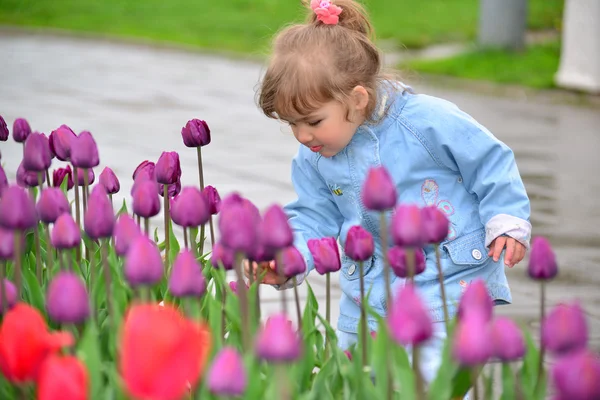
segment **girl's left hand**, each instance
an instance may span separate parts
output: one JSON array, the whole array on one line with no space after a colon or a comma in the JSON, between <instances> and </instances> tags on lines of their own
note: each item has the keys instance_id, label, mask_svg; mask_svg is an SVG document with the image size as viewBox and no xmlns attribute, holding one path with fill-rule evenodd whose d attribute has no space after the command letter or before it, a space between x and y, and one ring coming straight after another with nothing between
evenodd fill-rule
<instances>
[{"instance_id":1,"label":"girl's left hand","mask_svg":"<svg viewBox=\"0 0 600 400\"><path fill-rule=\"evenodd\" d=\"M505 264L510 268L519 263L524 257L526 250L525 246L513 238L505 236L501 236L493 240L490 246L490 250L487 256L493 256L494 261L497 262L504 248L506 248L505 259Z\"/></svg>"}]
</instances>

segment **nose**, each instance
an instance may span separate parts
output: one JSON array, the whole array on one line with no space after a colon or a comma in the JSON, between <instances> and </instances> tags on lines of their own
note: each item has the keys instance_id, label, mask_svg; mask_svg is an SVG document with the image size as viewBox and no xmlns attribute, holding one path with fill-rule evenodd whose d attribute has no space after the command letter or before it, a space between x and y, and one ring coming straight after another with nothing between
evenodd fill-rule
<instances>
[{"instance_id":1,"label":"nose","mask_svg":"<svg viewBox=\"0 0 600 400\"><path fill-rule=\"evenodd\" d=\"M313 136L309 129L305 127L298 127L296 130L296 137L299 142L305 145L309 144L313 139Z\"/></svg>"}]
</instances>

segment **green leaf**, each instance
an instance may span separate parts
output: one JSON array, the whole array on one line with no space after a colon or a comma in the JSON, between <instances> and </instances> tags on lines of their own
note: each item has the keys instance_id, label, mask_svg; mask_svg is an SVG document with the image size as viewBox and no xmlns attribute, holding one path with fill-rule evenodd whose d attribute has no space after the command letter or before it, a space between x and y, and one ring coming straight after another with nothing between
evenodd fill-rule
<instances>
[{"instance_id":1,"label":"green leaf","mask_svg":"<svg viewBox=\"0 0 600 400\"><path fill-rule=\"evenodd\" d=\"M77 355L80 360L86 365L89 376L90 386L90 399L97 399L101 398L103 387L102 359L99 341L99 333L92 319L87 324L83 335L78 344Z\"/></svg>"},{"instance_id":2,"label":"green leaf","mask_svg":"<svg viewBox=\"0 0 600 400\"><path fill-rule=\"evenodd\" d=\"M29 265L35 265L35 261L31 262L24 263L22 270L23 278L26 285L26 290L28 294L28 302L33 306L39 310L45 315L45 306L44 295L36 276L31 268L29 268ZM36 257L31 254L29 255L34 258Z\"/></svg>"},{"instance_id":3,"label":"green leaf","mask_svg":"<svg viewBox=\"0 0 600 400\"><path fill-rule=\"evenodd\" d=\"M68 175L65 175L61 184L60 185L60 190L64 193L65 197L69 198L68 197Z\"/></svg>"},{"instance_id":4,"label":"green leaf","mask_svg":"<svg viewBox=\"0 0 600 400\"><path fill-rule=\"evenodd\" d=\"M473 369L464 367L459 367L452 380L452 398L460 398L464 397L471 387L472 385L473 373L474 375ZM479 374L479 369L476 373Z\"/></svg>"},{"instance_id":5,"label":"green leaf","mask_svg":"<svg viewBox=\"0 0 600 400\"><path fill-rule=\"evenodd\" d=\"M173 223L174 222L170 221L169 226L169 235L170 241L169 243L170 247L169 252L169 260L171 266L173 262L180 251L180 245L173 231Z\"/></svg>"},{"instance_id":6,"label":"green leaf","mask_svg":"<svg viewBox=\"0 0 600 400\"><path fill-rule=\"evenodd\" d=\"M401 390L401 398L412 399L416 398L415 377L406 349L399 345L395 345L392 352L395 354L395 364L396 372L395 376L399 378Z\"/></svg>"},{"instance_id":7,"label":"green leaf","mask_svg":"<svg viewBox=\"0 0 600 400\"><path fill-rule=\"evenodd\" d=\"M526 353L524 357L521 372L521 382L523 391L528 398L533 398L538 377L539 363L540 353L536 346L535 342L532 337L530 332L527 330L523 330L523 332L526 344Z\"/></svg>"},{"instance_id":8,"label":"green leaf","mask_svg":"<svg viewBox=\"0 0 600 400\"><path fill-rule=\"evenodd\" d=\"M128 211L126 201L127 200L123 199L122 205L120 209L117 213L117 217L118 216L122 214L128 214Z\"/></svg>"},{"instance_id":9,"label":"green leaf","mask_svg":"<svg viewBox=\"0 0 600 400\"><path fill-rule=\"evenodd\" d=\"M515 387L515 382L514 373L510 364L506 363L502 365L502 391L501 400L511 400L516 398Z\"/></svg>"}]
</instances>

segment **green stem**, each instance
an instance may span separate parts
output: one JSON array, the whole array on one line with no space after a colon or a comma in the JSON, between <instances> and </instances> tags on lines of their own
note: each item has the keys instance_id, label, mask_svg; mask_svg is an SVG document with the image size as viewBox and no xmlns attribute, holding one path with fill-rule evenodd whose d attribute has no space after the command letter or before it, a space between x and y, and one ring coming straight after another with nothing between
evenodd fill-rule
<instances>
[{"instance_id":1,"label":"green stem","mask_svg":"<svg viewBox=\"0 0 600 400\"><path fill-rule=\"evenodd\" d=\"M3 314L7 311L8 307L7 301L8 303L5 287L5 283L4 281L5 279L6 261L2 260L0 264L0 297L2 308L0 311L0 314Z\"/></svg>"},{"instance_id":2,"label":"green stem","mask_svg":"<svg viewBox=\"0 0 600 400\"><path fill-rule=\"evenodd\" d=\"M384 275L386 295L386 304L388 310L391 303L391 294L390 271L390 267L388 255L388 247L387 228L385 212L380 212L380 232L382 252L384 263Z\"/></svg>"},{"instance_id":3,"label":"green stem","mask_svg":"<svg viewBox=\"0 0 600 400\"><path fill-rule=\"evenodd\" d=\"M170 240L169 221L170 223L169 206L168 185L163 185L164 209L164 215L165 237L165 272L169 273L168 272L169 262Z\"/></svg>"},{"instance_id":4,"label":"green stem","mask_svg":"<svg viewBox=\"0 0 600 400\"><path fill-rule=\"evenodd\" d=\"M544 372L544 362L545 348L542 342L540 340L540 354L538 366L538 372L535 389L537 393L538 389L539 390ZM546 287L544 279L540 283L540 327L542 326L545 318L545 309L546 295L545 291Z\"/></svg>"},{"instance_id":5,"label":"green stem","mask_svg":"<svg viewBox=\"0 0 600 400\"><path fill-rule=\"evenodd\" d=\"M423 379L419 368L420 364L420 350L418 345L412 345L412 352L413 353L412 360L412 365L414 373L415 378L417 399L420 400L424 400L424 390Z\"/></svg>"},{"instance_id":6,"label":"green stem","mask_svg":"<svg viewBox=\"0 0 600 400\"><path fill-rule=\"evenodd\" d=\"M439 244L434 244L434 246L436 257L436 263L438 271L438 277L440 285L441 296L442 298L445 327L447 334L449 334L449 316L446 298L445 287L444 282L444 278L442 270L440 253Z\"/></svg>"},{"instance_id":7,"label":"green stem","mask_svg":"<svg viewBox=\"0 0 600 400\"><path fill-rule=\"evenodd\" d=\"M41 276L42 269L41 268L41 250L39 234L39 229L38 231L39 224L36 224L33 228L35 248L36 250L35 258L36 262L36 274L37 280L41 286L42 285ZM35 198L34 194L34 188L30 188L29 190L32 198ZM38 180L40 175L38 173Z\"/></svg>"},{"instance_id":8,"label":"green stem","mask_svg":"<svg viewBox=\"0 0 600 400\"><path fill-rule=\"evenodd\" d=\"M478 376L477 369L474 368L472 371L472 377L471 375L472 380L472 384L473 390L474 400L479 400L478 386L477 382L478 380Z\"/></svg>"},{"instance_id":9,"label":"green stem","mask_svg":"<svg viewBox=\"0 0 600 400\"><path fill-rule=\"evenodd\" d=\"M326 272L326 320L328 325L330 325L331 315L331 281L330 272ZM329 356L329 338L326 330L325 345L325 358L327 359Z\"/></svg>"},{"instance_id":10,"label":"green stem","mask_svg":"<svg viewBox=\"0 0 600 400\"><path fill-rule=\"evenodd\" d=\"M415 248L411 247L407 247L406 249L407 265L408 269L407 273L409 282L413 283L415 274L416 268L416 257Z\"/></svg>"},{"instance_id":11,"label":"green stem","mask_svg":"<svg viewBox=\"0 0 600 400\"><path fill-rule=\"evenodd\" d=\"M49 276L53 269L54 260L54 256L53 249L51 244L50 233L49 225L47 223L45 226L45 230L46 236L45 234L46 244L46 263L48 268L47 269L47 276Z\"/></svg>"},{"instance_id":12,"label":"green stem","mask_svg":"<svg viewBox=\"0 0 600 400\"><path fill-rule=\"evenodd\" d=\"M366 310L364 304L365 297L364 278L364 264L362 260L359 263L360 295L361 303L360 307L361 309L361 330L362 364L364 368L367 364L367 327Z\"/></svg>"},{"instance_id":13,"label":"green stem","mask_svg":"<svg viewBox=\"0 0 600 400\"><path fill-rule=\"evenodd\" d=\"M205 233L205 224L202 224L200 227L200 247L199 252L200 256L204 254Z\"/></svg>"},{"instance_id":14,"label":"green stem","mask_svg":"<svg viewBox=\"0 0 600 400\"><path fill-rule=\"evenodd\" d=\"M109 320L109 330L116 326L114 319L114 312L112 304L111 274L110 267L108 261L108 249L107 251L108 244L108 240L106 240L101 243L101 247L105 285L107 297L107 309Z\"/></svg>"},{"instance_id":15,"label":"green stem","mask_svg":"<svg viewBox=\"0 0 600 400\"><path fill-rule=\"evenodd\" d=\"M74 188L75 200L76 222L79 229L81 229L80 201L79 197L78 174L78 168L73 165ZM81 247L79 244L76 249L76 257L78 262L81 262Z\"/></svg>"},{"instance_id":16,"label":"green stem","mask_svg":"<svg viewBox=\"0 0 600 400\"><path fill-rule=\"evenodd\" d=\"M222 306L221 310L222 314L221 335L221 339L225 338L226 330L226 307L227 291L225 287L223 287L222 290Z\"/></svg>"},{"instance_id":17,"label":"green stem","mask_svg":"<svg viewBox=\"0 0 600 400\"><path fill-rule=\"evenodd\" d=\"M150 237L149 236L149 218L144 218L144 228L146 236Z\"/></svg>"},{"instance_id":18,"label":"green stem","mask_svg":"<svg viewBox=\"0 0 600 400\"><path fill-rule=\"evenodd\" d=\"M209 218L210 233L211 241L211 247L214 247L215 243L215 238L213 221L212 214Z\"/></svg>"},{"instance_id":19,"label":"green stem","mask_svg":"<svg viewBox=\"0 0 600 400\"><path fill-rule=\"evenodd\" d=\"M185 249L189 249L188 235L187 231L187 227L183 227L183 229L184 245Z\"/></svg>"},{"instance_id":20,"label":"green stem","mask_svg":"<svg viewBox=\"0 0 600 400\"><path fill-rule=\"evenodd\" d=\"M16 289L16 295L17 301L20 301L21 288L22 284L22 252L21 245L23 232L19 230L15 230L15 237L14 242L15 252L14 250L15 266L14 277Z\"/></svg>"},{"instance_id":21,"label":"green stem","mask_svg":"<svg viewBox=\"0 0 600 400\"><path fill-rule=\"evenodd\" d=\"M200 190L203 191L205 187L204 184L203 170L202 155L201 146L197 146L197 154L198 164L199 174Z\"/></svg>"},{"instance_id":22,"label":"green stem","mask_svg":"<svg viewBox=\"0 0 600 400\"><path fill-rule=\"evenodd\" d=\"M276 266L276 271L282 282L284 278L284 271L283 254L281 250L276 252L276 258L277 259ZM281 295L281 299L282 307L284 314L288 314L287 300L286 289L280 289ZM252 272L251 275L252 277Z\"/></svg>"},{"instance_id":23,"label":"green stem","mask_svg":"<svg viewBox=\"0 0 600 400\"><path fill-rule=\"evenodd\" d=\"M38 172L37 175L38 179L38 183L40 194L43 188L44 174L43 172ZM49 183L48 181L48 185L49 187Z\"/></svg>"},{"instance_id":24,"label":"green stem","mask_svg":"<svg viewBox=\"0 0 600 400\"><path fill-rule=\"evenodd\" d=\"M297 284L297 279L295 275L293 278L294 289L294 293L296 306L296 310L298 322L298 328L302 333L302 316L301 311L300 302Z\"/></svg>"},{"instance_id":25,"label":"green stem","mask_svg":"<svg viewBox=\"0 0 600 400\"><path fill-rule=\"evenodd\" d=\"M243 349L244 351L248 351L250 348L250 340L249 317L248 313L249 311L247 297L247 289L243 277L242 269L241 265L243 261L243 254L239 252L236 256L235 265L235 269L237 276L237 288L238 296L240 301L242 329Z\"/></svg>"},{"instance_id":26,"label":"green stem","mask_svg":"<svg viewBox=\"0 0 600 400\"><path fill-rule=\"evenodd\" d=\"M48 188L49 186L50 188L51 184L49 173L49 171L47 168L45 171L46 180Z\"/></svg>"},{"instance_id":27,"label":"green stem","mask_svg":"<svg viewBox=\"0 0 600 400\"><path fill-rule=\"evenodd\" d=\"M87 209L87 189L89 182L88 171L85 167L82 171L83 171L83 176L84 184L82 189L83 209L84 216Z\"/></svg>"}]
</instances>

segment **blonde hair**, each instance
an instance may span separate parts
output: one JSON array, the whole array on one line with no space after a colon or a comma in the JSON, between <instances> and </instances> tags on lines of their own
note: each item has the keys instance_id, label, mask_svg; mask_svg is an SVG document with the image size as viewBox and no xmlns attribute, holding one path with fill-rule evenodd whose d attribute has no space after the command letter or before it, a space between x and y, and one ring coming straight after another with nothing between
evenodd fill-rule
<instances>
[{"instance_id":1,"label":"blonde hair","mask_svg":"<svg viewBox=\"0 0 600 400\"><path fill-rule=\"evenodd\" d=\"M369 121L377 103L377 91L383 81L389 79L389 75L382 72L382 56L373 42L374 32L363 7L354 0L335 0L331 2L342 9L338 23L334 25L327 25L318 20L316 15L310 7L307 23L290 26L282 30L275 38L273 44L273 53L258 94L258 104L267 117L277 119L285 119L295 115L305 116L313 112L323 104L329 101L336 100L346 105L352 90L358 85L364 86L369 95L369 101L364 113Z\"/></svg>"}]
</instances>

